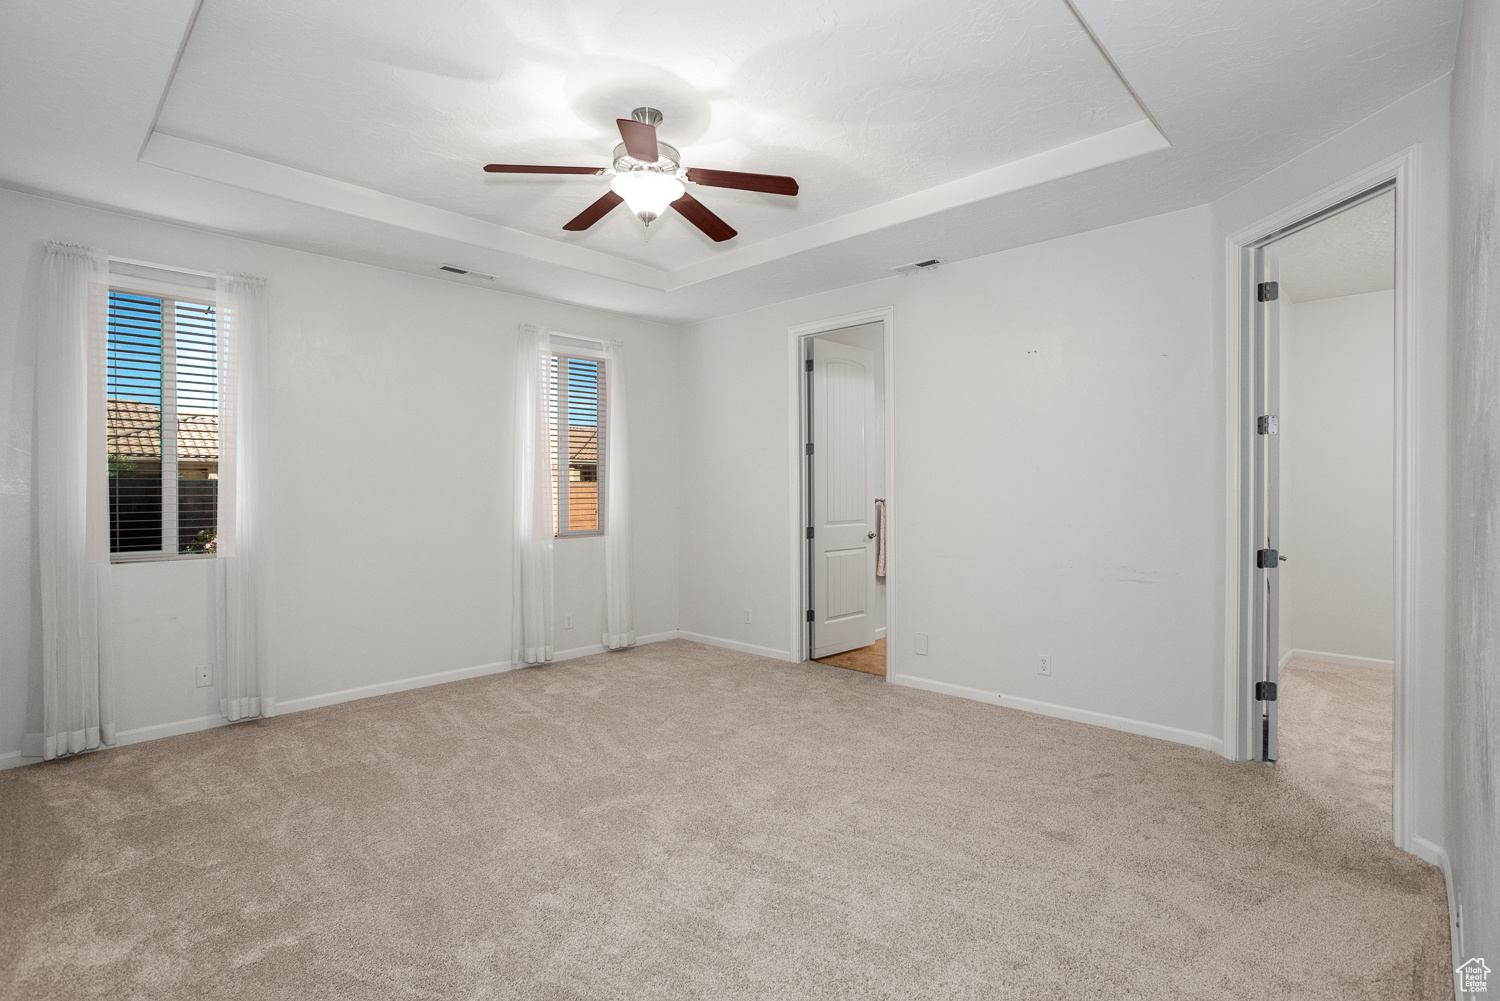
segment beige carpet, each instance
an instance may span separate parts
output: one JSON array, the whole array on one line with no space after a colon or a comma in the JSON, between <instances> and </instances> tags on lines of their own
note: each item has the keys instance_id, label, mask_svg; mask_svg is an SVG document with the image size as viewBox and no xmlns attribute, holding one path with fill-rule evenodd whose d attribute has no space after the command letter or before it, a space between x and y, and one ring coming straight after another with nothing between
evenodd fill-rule
<instances>
[{"instance_id":1,"label":"beige carpet","mask_svg":"<svg viewBox=\"0 0 1500 1001\"><path fill-rule=\"evenodd\" d=\"M1438 871L1386 845L1372 810L1379 777L1367 768L1352 788L1302 758L1325 748L1341 669L1297 668L1285 679L1284 766L1235 765L1196 749L903 688L836 667L794 665L678 641L374 699L0 773L0 996L8 998L278 999L949 998L998 999L1451 998L1444 884Z\"/></svg>"}]
</instances>

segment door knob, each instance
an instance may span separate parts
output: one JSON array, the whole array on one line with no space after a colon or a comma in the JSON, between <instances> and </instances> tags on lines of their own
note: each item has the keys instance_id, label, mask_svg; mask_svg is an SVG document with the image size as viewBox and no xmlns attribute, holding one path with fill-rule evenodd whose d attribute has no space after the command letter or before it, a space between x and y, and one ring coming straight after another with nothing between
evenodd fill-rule
<instances>
[{"instance_id":1,"label":"door knob","mask_svg":"<svg viewBox=\"0 0 1500 1001\"><path fill-rule=\"evenodd\" d=\"M876 537L876 533L873 531L867 532L867 540L872 540Z\"/></svg>"}]
</instances>

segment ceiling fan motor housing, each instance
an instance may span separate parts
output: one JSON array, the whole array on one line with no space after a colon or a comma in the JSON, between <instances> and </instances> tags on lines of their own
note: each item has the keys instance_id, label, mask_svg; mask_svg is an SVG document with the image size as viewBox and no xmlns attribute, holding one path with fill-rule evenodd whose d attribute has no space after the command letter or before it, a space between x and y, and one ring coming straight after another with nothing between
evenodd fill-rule
<instances>
[{"instance_id":1,"label":"ceiling fan motor housing","mask_svg":"<svg viewBox=\"0 0 1500 1001\"><path fill-rule=\"evenodd\" d=\"M674 174L680 170L680 153L673 147L663 142L657 141L659 159L653 163L647 163L630 156L624 143L616 144L613 153L613 168L618 173L626 173L636 170L651 170L663 173Z\"/></svg>"}]
</instances>

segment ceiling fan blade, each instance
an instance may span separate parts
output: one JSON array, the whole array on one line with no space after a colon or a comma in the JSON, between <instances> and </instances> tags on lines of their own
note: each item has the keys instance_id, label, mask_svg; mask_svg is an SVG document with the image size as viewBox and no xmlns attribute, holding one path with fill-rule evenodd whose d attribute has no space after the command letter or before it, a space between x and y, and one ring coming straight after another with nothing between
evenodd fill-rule
<instances>
[{"instance_id":1,"label":"ceiling fan blade","mask_svg":"<svg viewBox=\"0 0 1500 1001\"><path fill-rule=\"evenodd\" d=\"M688 180L702 185L792 196L798 195L799 187L795 179L785 176L693 168L686 171L685 175Z\"/></svg>"},{"instance_id":2,"label":"ceiling fan blade","mask_svg":"<svg viewBox=\"0 0 1500 1001\"><path fill-rule=\"evenodd\" d=\"M617 124L628 154L633 158L644 163L655 163L659 158L655 126L627 119L618 119Z\"/></svg>"},{"instance_id":3,"label":"ceiling fan blade","mask_svg":"<svg viewBox=\"0 0 1500 1001\"><path fill-rule=\"evenodd\" d=\"M723 242L736 236L737 232L710 210L699 202L690 194L685 193L670 205L715 242Z\"/></svg>"},{"instance_id":4,"label":"ceiling fan blade","mask_svg":"<svg viewBox=\"0 0 1500 1001\"><path fill-rule=\"evenodd\" d=\"M601 175L605 173L605 168L562 166L495 164L487 164L484 168L485 172L500 173L572 174L587 175Z\"/></svg>"},{"instance_id":5,"label":"ceiling fan blade","mask_svg":"<svg viewBox=\"0 0 1500 1001\"><path fill-rule=\"evenodd\" d=\"M577 232L587 230L624 200L612 190L607 192L564 226L564 230Z\"/></svg>"}]
</instances>

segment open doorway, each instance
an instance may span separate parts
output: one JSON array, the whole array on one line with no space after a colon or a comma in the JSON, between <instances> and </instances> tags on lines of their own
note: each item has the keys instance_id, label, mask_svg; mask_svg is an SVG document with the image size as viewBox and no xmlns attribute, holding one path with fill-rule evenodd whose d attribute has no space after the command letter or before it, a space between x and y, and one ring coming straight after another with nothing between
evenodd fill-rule
<instances>
[{"instance_id":1,"label":"open doorway","mask_svg":"<svg viewBox=\"0 0 1500 1001\"><path fill-rule=\"evenodd\" d=\"M801 337L803 460L801 473L804 543L802 558L805 619L804 650L809 660L883 677L887 676L889 603L887 595L888 540L886 434L886 320L880 319L822 330Z\"/></svg>"},{"instance_id":2,"label":"open doorway","mask_svg":"<svg viewBox=\"0 0 1500 1001\"><path fill-rule=\"evenodd\" d=\"M1275 754L1338 785L1339 799L1377 823L1390 817L1394 654L1394 366L1395 272L1394 193L1387 190L1277 241L1280 313L1279 326L1280 576L1277 648L1281 734Z\"/></svg>"},{"instance_id":3,"label":"open doorway","mask_svg":"<svg viewBox=\"0 0 1500 1001\"><path fill-rule=\"evenodd\" d=\"M1280 764L1296 773L1296 784L1317 786L1360 827L1378 828L1403 848L1410 787L1405 778L1403 671L1410 613L1408 567L1410 460L1409 345L1404 276L1409 274L1403 163L1394 163L1386 176L1369 178L1240 242L1241 349L1240 362L1240 648L1243 667L1233 694L1242 722L1237 732L1243 758Z\"/></svg>"}]
</instances>

